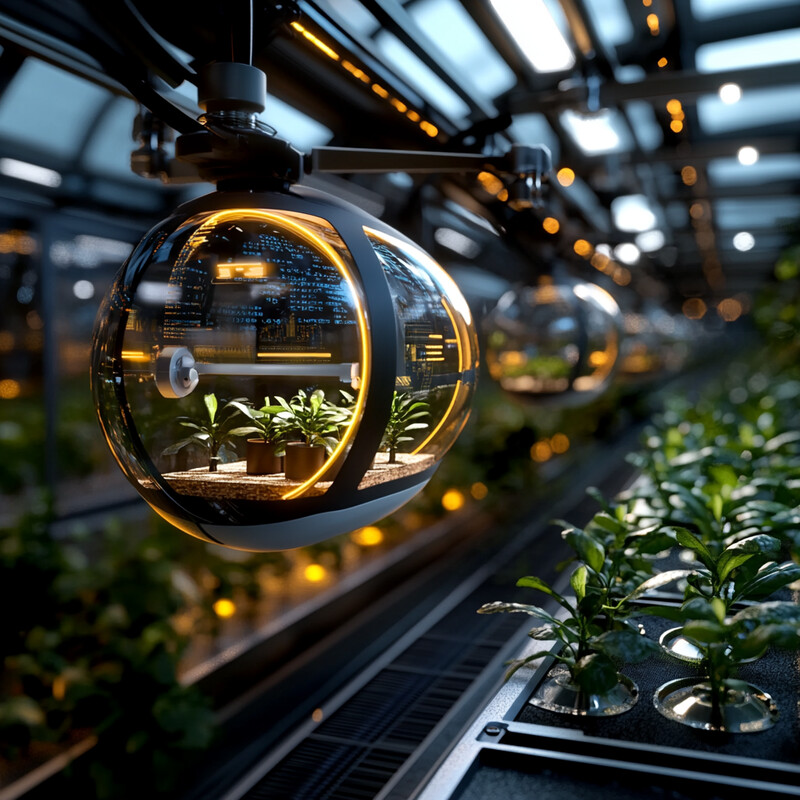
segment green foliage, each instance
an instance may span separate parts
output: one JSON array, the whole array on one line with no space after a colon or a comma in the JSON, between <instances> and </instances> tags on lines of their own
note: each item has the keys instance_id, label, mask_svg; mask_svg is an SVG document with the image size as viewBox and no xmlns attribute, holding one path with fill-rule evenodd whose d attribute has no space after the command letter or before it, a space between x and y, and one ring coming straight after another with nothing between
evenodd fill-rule
<instances>
[{"instance_id":1,"label":"green foliage","mask_svg":"<svg viewBox=\"0 0 800 800\"><path fill-rule=\"evenodd\" d=\"M429 425L421 420L429 416L429 404L424 401L415 401L412 395L395 391L392 400L389 420L384 431L380 447L382 451L389 451L389 463L395 463L398 446L404 443L414 441L414 436L407 435L410 431L427 429Z\"/></svg>"},{"instance_id":2,"label":"green foliage","mask_svg":"<svg viewBox=\"0 0 800 800\"><path fill-rule=\"evenodd\" d=\"M760 657L770 646L794 650L800 648L800 607L797 603L774 601L748 607L730 617L726 616L725 603L718 599L695 598L683 608L683 635L698 645L703 657L702 665L711 693L712 701L717 713L726 700L729 692L742 688L736 677L740 664L745 660Z\"/></svg>"},{"instance_id":3,"label":"green foliage","mask_svg":"<svg viewBox=\"0 0 800 800\"><path fill-rule=\"evenodd\" d=\"M220 410L218 400L214 393L204 395L204 407L207 413L204 418L179 417L178 421L180 425L193 431L190 435L164 449L162 455L166 456L176 454L185 447L190 446L201 448L208 453L209 471L216 471L218 464L235 456L235 450L228 447L235 438L247 434L252 426L234 427L241 412L242 400L226 402Z\"/></svg>"},{"instance_id":4,"label":"green foliage","mask_svg":"<svg viewBox=\"0 0 800 800\"><path fill-rule=\"evenodd\" d=\"M328 401L323 390L317 389L309 394L301 389L289 402L281 397L275 398L283 409L277 414L277 418L287 431L288 435L299 434L307 445L324 446L329 453L337 446L340 430L348 424L352 417L352 409L348 406L336 406ZM353 400L343 392L344 400Z\"/></svg>"},{"instance_id":5,"label":"green foliage","mask_svg":"<svg viewBox=\"0 0 800 800\"><path fill-rule=\"evenodd\" d=\"M551 597L563 611L554 615L539 606L517 603L494 602L480 607L479 613L511 612L528 614L546 624L531 629L529 634L533 639L559 642L559 650L539 652L510 662L509 677L519 668L550 655L569 669L572 680L589 693L607 692L618 680L617 673L622 664L639 662L658 649L657 645L642 635L633 621L632 602L642 595L687 574L685 570L651 574L652 570L630 570L626 553L636 558L644 555L655 538L661 546L661 534L657 526L644 530L636 530L603 510L593 518L585 529L566 528L561 535L575 554L569 563L576 564L568 579L574 598L565 598L539 577L525 576L517 580L517 586L532 589Z\"/></svg>"},{"instance_id":6,"label":"green foliage","mask_svg":"<svg viewBox=\"0 0 800 800\"><path fill-rule=\"evenodd\" d=\"M283 405L277 399L275 404L270 403L270 398L265 396L263 405L259 408L255 408L249 401L232 400L229 404L250 420L252 424L234 429L236 436L257 436L267 443L277 444L282 442L287 433L287 427L284 419L278 416L284 409Z\"/></svg>"},{"instance_id":7,"label":"green foliage","mask_svg":"<svg viewBox=\"0 0 800 800\"><path fill-rule=\"evenodd\" d=\"M74 781L89 780L93 797L125 797L166 787L179 778L183 753L209 745L215 727L208 701L194 688L180 685L176 666L189 641L175 630L171 618L187 604L187 592L194 593L193 583L165 551L158 538L134 536L109 523L100 542L79 531L55 541L49 530L49 512L45 507L0 532L0 600L16 612L3 615L1 634L4 647L4 698L0 703L0 754L10 758L24 754L31 741L61 742L77 732L99 734L100 742L91 755L74 766ZM92 779L82 772L91 765Z\"/></svg>"}]
</instances>

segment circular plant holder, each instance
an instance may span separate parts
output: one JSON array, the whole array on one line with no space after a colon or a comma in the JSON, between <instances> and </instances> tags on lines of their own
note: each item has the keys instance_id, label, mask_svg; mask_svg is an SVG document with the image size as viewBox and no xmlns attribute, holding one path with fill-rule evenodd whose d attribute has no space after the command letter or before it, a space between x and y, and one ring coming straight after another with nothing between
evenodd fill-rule
<instances>
[{"instance_id":1,"label":"circular plant holder","mask_svg":"<svg viewBox=\"0 0 800 800\"><path fill-rule=\"evenodd\" d=\"M699 647L691 640L684 636L682 627L675 627L664 632L659 639L659 644L665 653L678 660L696 665L701 663L703 659L703 654Z\"/></svg>"},{"instance_id":2,"label":"circular plant holder","mask_svg":"<svg viewBox=\"0 0 800 800\"><path fill-rule=\"evenodd\" d=\"M588 693L572 681L568 669L561 664L552 670L539 685L528 702L537 707L558 713L579 716L594 716L603 717L616 715L626 712L636 704L639 694L638 686L626 676L618 674L618 683L607 692L600 694Z\"/></svg>"},{"instance_id":3,"label":"circular plant holder","mask_svg":"<svg viewBox=\"0 0 800 800\"><path fill-rule=\"evenodd\" d=\"M703 660L702 650L690 639L684 636L682 626L666 630L659 639L659 644L665 653L678 660L698 666ZM738 663L742 664L757 661L764 653L745 659L741 659Z\"/></svg>"},{"instance_id":4,"label":"circular plant holder","mask_svg":"<svg viewBox=\"0 0 800 800\"><path fill-rule=\"evenodd\" d=\"M683 678L667 682L657 689L653 699L656 709L664 716L671 720L698 729L730 733L740 733L757 732L769 729L778 719L779 711L771 696L752 684L747 684L746 690L727 690L727 701L720 706L719 714L715 715L711 699L710 684L697 682L697 678Z\"/></svg>"}]
</instances>

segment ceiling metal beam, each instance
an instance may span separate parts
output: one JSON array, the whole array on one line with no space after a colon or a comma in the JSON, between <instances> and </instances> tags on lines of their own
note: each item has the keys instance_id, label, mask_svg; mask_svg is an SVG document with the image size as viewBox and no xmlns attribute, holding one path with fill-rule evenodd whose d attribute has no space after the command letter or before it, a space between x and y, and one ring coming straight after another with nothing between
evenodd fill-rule
<instances>
[{"instance_id":1,"label":"ceiling metal beam","mask_svg":"<svg viewBox=\"0 0 800 800\"><path fill-rule=\"evenodd\" d=\"M703 73L692 71L654 73L639 81L629 83L607 82L600 86L600 103L604 108L636 100L644 100L660 105L672 98L678 98L683 103L695 102L700 96L717 93L721 84L731 82L736 83L744 90L765 89L780 86L797 86L800 82L800 61L788 64L730 70L723 73ZM585 104L587 97L587 87L581 82L546 94L535 95L528 92L512 92L507 97L506 110L513 114L529 113L554 109L572 108Z\"/></svg>"}]
</instances>

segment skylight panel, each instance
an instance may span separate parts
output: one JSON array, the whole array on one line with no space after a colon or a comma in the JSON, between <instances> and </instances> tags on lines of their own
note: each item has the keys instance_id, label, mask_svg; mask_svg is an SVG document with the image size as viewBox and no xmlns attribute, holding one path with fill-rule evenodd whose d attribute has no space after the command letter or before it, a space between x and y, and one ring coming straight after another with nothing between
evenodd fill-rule
<instances>
[{"instance_id":1,"label":"skylight panel","mask_svg":"<svg viewBox=\"0 0 800 800\"><path fill-rule=\"evenodd\" d=\"M663 131L657 120L651 103L644 101L632 101L625 106L637 140L642 149L648 151L654 150L663 143Z\"/></svg>"},{"instance_id":2,"label":"skylight panel","mask_svg":"<svg viewBox=\"0 0 800 800\"><path fill-rule=\"evenodd\" d=\"M497 52L472 18L458 0L421 0L408 8L420 27L451 61L457 67L468 76L471 84L488 98L495 97L515 84L516 80L514 73Z\"/></svg>"},{"instance_id":3,"label":"skylight panel","mask_svg":"<svg viewBox=\"0 0 800 800\"><path fill-rule=\"evenodd\" d=\"M317 0L318 4L343 20L347 21L348 27L356 33L370 37L380 26L378 20L357 0Z\"/></svg>"},{"instance_id":4,"label":"skylight panel","mask_svg":"<svg viewBox=\"0 0 800 800\"><path fill-rule=\"evenodd\" d=\"M272 95L267 98L266 109L258 118L276 129L279 136L288 140L293 146L302 151L309 151L313 146L323 145L329 142L332 136L332 131L322 124Z\"/></svg>"},{"instance_id":5,"label":"skylight panel","mask_svg":"<svg viewBox=\"0 0 800 800\"><path fill-rule=\"evenodd\" d=\"M697 48L695 58L697 71L706 73L792 62L800 60L800 28L799 28L704 44Z\"/></svg>"},{"instance_id":6,"label":"skylight panel","mask_svg":"<svg viewBox=\"0 0 800 800\"><path fill-rule=\"evenodd\" d=\"M629 14L623 0L596 0L586 5L586 9L599 38L604 46L611 48L632 41L634 34L634 28Z\"/></svg>"},{"instance_id":7,"label":"skylight panel","mask_svg":"<svg viewBox=\"0 0 800 800\"><path fill-rule=\"evenodd\" d=\"M71 158L79 150L96 114L110 94L104 89L64 71L32 58L27 58L0 99L0 136L49 153L60 158Z\"/></svg>"},{"instance_id":8,"label":"skylight panel","mask_svg":"<svg viewBox=\"0 0 800 800\"><path fill-rule=\"evenodd\" d=\"M375 40L382 55L404 79L436 108L455 120L460 120L468 116L470 110L467 104L443 81L419 59L395 36L385 31L378 34Z\"/></svg>"},{"instance_id":9,"label":"skylight panel","mask_svg":"<svg viewBox=\"0 0 800 800\"><path fill-rule=\"evenodd\" d=\"M741 99L735 104L730 105L723 102L718 95L707 95L699 98L697 104L698 118L703 131L710 134L775 124L800 120L800 87L789 86L770 89L750 90L744 92Z\"/></svg>"},{"instance_id":10,"label":"skylight panel","mask_svg":"<svg viewBox=\"0 0 800 800\"><path fill-rule=\"evenodd\" d=\"M798 0L691 0L691 11L693 16L699 20L713 19L756 11L767 12L772 9L796 4Z\"/></svg>"},{"instance_id":11,"label":"skylight panel","mask_svg":"<svg viewBox=\"0 0 800 800\"><path fill-rule=\"evenodd\" d=\"M118 98L101 118L95 129L85 155L85 165L92 173L101 173L134 180L141 179L132 172L130 165L130 155L135 146L131 136L133 121L137 113L137 103L127 98Z\"/></svg>"},{"instance_id":12,"label":"skylight panel","mask_svg":"<svg viewBox=\"0 0 800 800\"><path fill-rule=\"evenodd\" d=\"M597 113L584 115L569 109L561 113L560 118L562 124L576 144L586 154L595 155L626 151L630 149L632 145L631 137L618 112L608 109L604 109Z\"/></svg>"},{"instance_id":13,"label":"skylight panel","mask_svg":"<svg viewBox=\"0 0 800 800\"><path fill-rule=\"evenodd\" d=\"M575 64L575 55L567 41L566 35L568 27L559 3L545 0L490 0L492 6L499 17L526 57L537 72L550 72L561 71L572 68Z\"/></svg>"},{"instance_id":14,"label":"skylight panel","mask_svg":"<svg viewBox=\"0 0 800 800\"><path fill-rule=\"evenodd\" d=\"M752 230L778 227L781 223L796 219L800 214L800 199L778 198L749 198L745 199L725 199L717 200L714 205L716 226L724 230Z\"/></svg>"},{"instance_id":15,"label":"skylight panel","mask_svg":"<svg viewBox=\"0 0 800 800\"><path fill-rule=\"evenodd\" d=\"M800 155L794 154L779 155L775 154L761 155L756 170L742 164L735 158L715 159L708 162L707 171L710 182L717 188L745 185L759 185L779 181L800 179Z\"/></svg>"}]
</instances>

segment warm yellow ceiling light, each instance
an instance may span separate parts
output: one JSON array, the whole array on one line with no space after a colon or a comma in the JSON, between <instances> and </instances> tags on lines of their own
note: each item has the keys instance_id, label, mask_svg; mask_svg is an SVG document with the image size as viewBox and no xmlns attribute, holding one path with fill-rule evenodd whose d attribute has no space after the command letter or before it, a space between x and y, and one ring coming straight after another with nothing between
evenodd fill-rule
<instances>
[{"instance_id":1,"label":"warm yellow ceiling light","mask_svg":"<svg viewBox=\"0 0 800 800\"><path fill-rule=\"evenodd\" d=\"M570 167L564 167L559 169L556 176L558 181L562 186L567 187L571 186L575 179L575 173Z\"/></svg>"},{"instance_id":2,"label":"warm yellow ceiling light","mask_svg":"<svg viewBox=\"0 0 800 800\"><path fill-rule=\"evenodd\" d=\"M693 298L689 298L682 304L682 312L688 319L695 320L702 319L706 313L707 309L706 303L700 298L695 297Z\"/></svg>"},{"instance_id":3,"label":"warm yellow ceiling light","mask_svg":"<svg viewBox=\"0 0 800 800\"><path fill-rule=\"evenodd\" d=\"M550 234L556 234L560 229L560 224L558 220L553 217L547 216L542 222L542 226L545 231Z\"/></svg>"},{"instance_id":4,"label":"warm yellow ceiling light","mask_svg":"<svg viewBox=\"0 0 800 800\"><path fill-rule=\"evenodd\" d=\"M593 251L592 245L586 239L579 239L574 242L573 248L575 253L585 258L590 256Z\"/></svg>"}]
</instances>

